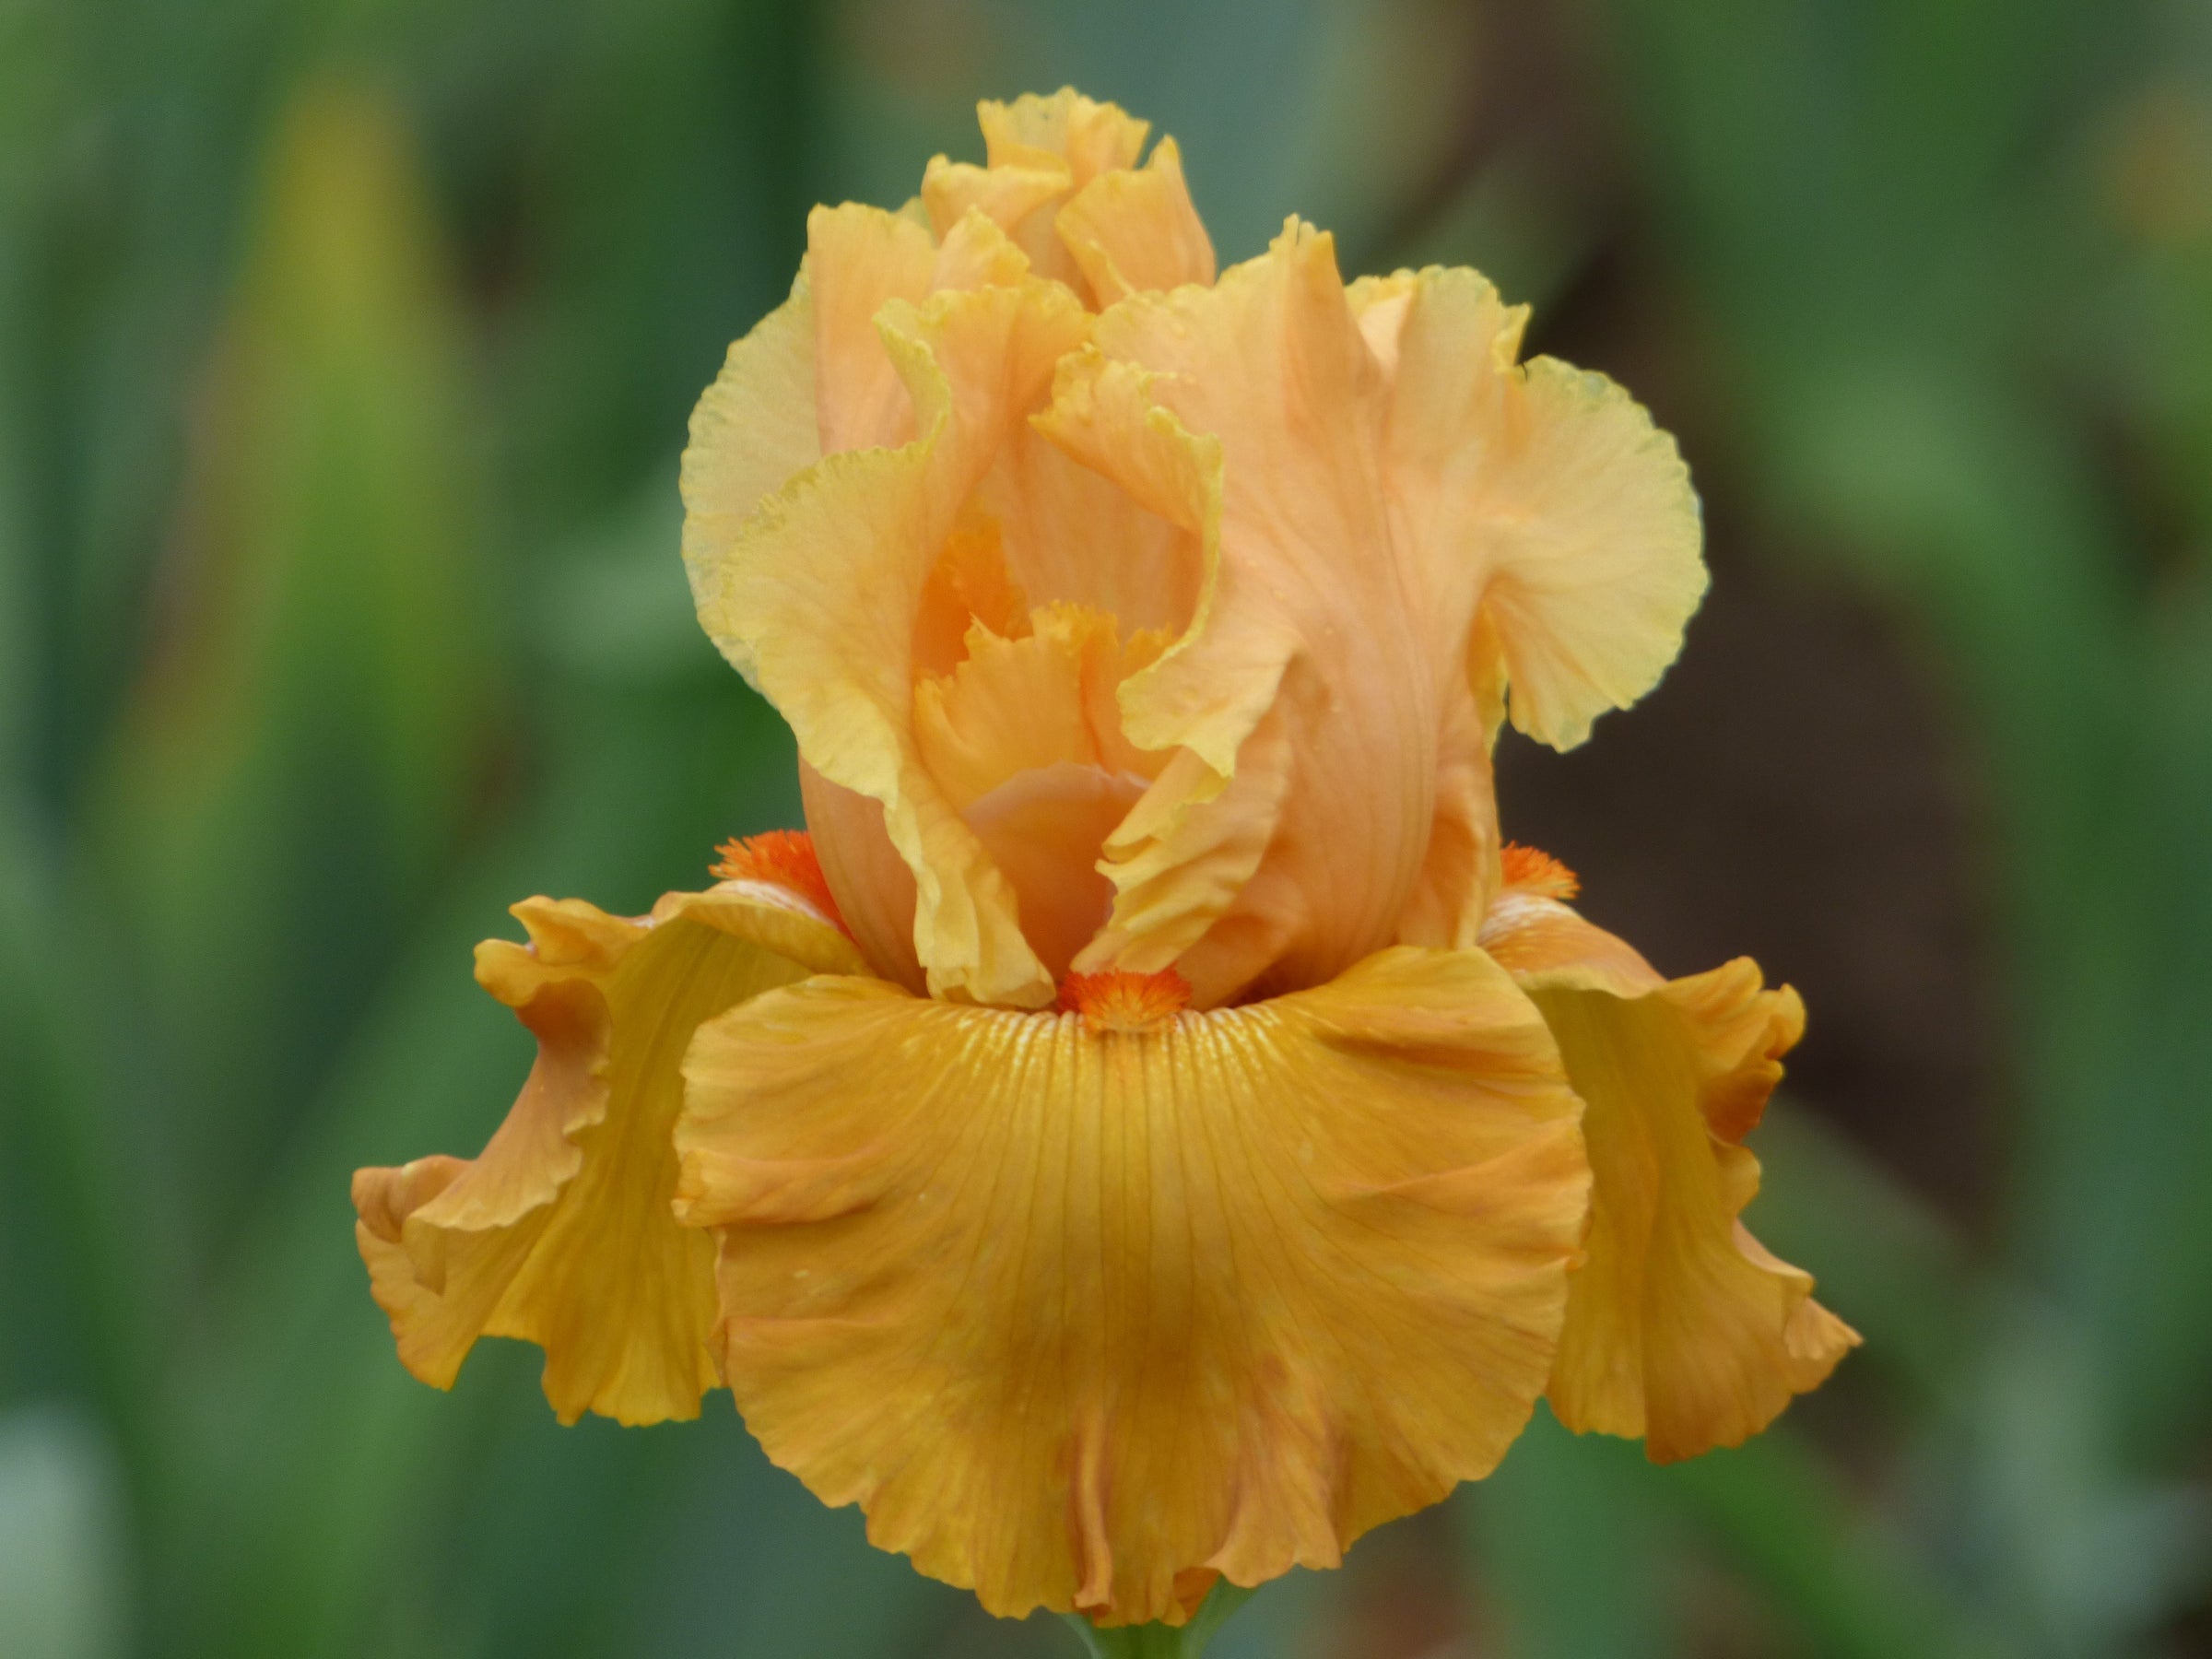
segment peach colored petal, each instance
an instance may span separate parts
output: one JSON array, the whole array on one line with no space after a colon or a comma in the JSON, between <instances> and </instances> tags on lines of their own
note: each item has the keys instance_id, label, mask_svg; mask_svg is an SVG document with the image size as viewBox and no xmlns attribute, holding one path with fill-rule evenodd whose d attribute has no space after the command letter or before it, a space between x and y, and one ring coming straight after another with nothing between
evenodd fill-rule
<instances>
[{"instance_id":1,"label":"peach colored petal","mask_svg":"<svg viewBox=\"0 0 2212 1659\"><path fill-rule=\"evenodd\" d=\"M479 1335L521 1337L545 1348L544 1392L564 1422L590 1410L630 1423L696 1417L700 1394L719 1381L707 1339L714 1316L711 1249L669 1216L677 1168L670 1135L681 1095L680 1057L697 1023L765 990L817 971L850 973L861 965L850 944L799 895L750 880L666 897L646 919L615 918L583 902L535 899L514 907L531 943L487 942L477 951L477 978L538 1037L539 1058L506 1120L476 1160L439 1156L354 1175L358 1241L405 1364L420 1380L447 1388Z\"/></svg>"},{"instance_id":2,"label":"peach colored petal","mask_svg":"<svg viewBox=\"0 0 2212 1659\"><path fill-rule=\"evenodd\" d=\"M1490 284L1470 270L1427 269L1415 277L1395 333L1385 462L1398 538L1425 570L1444 651L1461 648L1478 606L1493 623L1515 726L1559 748L1580 743L1599 712L1631 703L1653 686L1679 649L1683 628L1705 590L1699 504L1673 441L1612 381L1544 357L1515 366L1524 309L1502 306ZM1385 334L1400 288L1374 289L1370 336Z\"/></svg>"},{"instance_id":3,"label":"peach colored petal","mask_svg":"<svg viewBox=\"0 0 2212 1659\"><path fill-rule=\"evenodd\" d=\"M981 212L1000 227L1030 256L1038 274L1065 280L1077 275L1072 260L1053 243L1051 213L1073 190L1071 171L1059 158L1050 158L1041 166L978 166L934 157L925 169L922 196L933 224L942 232L971 212Z\"/></svg>"},{"instance_id":4,"label":"peach colored petal","mask_svg":"<svg viewBox=\"0 0 2212 1659\"><path fill-rule=\"evenodd\" d=\"M885 813L880 802L824 779L802 756L798 766L803 806L818 856L846 925L875 972L919 994L926 992L926 977L916 953L913 933L918 884L885 830Z\"/></svg>"},{"instance_id":5,"label":"peach colored petal","mask_svg":"<svg viewBox=\"0 0 2212 1659\"><path fill-rule=\"evenodd\" d=\"M1265 256L1228 271L1216 288L1131 296L1099 318L1096 350L1064 368L1041 429L1154 512L1199 537L1208 562L1194 621L1174 647L1121 691L1125 731L1146 748L1187 747L1213 776L1169 767L1143 842L1128 826L1107 844L1108 870L1124 896L1145 889L1077 966L1147 971L1184 947L1194 924L1218 930L1203 979L1228 986L1315 984L1394 937L1430 837L1440 698L1421 594L1394 547L1377 462L1387 385L1347 302L1328 237L1293 222ZM1161 852L1185 824L1229 799L1241 751L1272 712L1288 746L1289 785L1271 799L1277 821L1247 827L1265 855L1240 884L1205 871L1202 901L1159 906ZM1147 937L1151 917L1171 917L1173 936ZM1299 914L1259 911L1288 895L1298 899Z\"/></svg>"},{"instance_id":6,"label":"peach colored petal","mask_svg":"<svg viewBox=\"0 0 2212 1659\"><path fill-rule=\"evenodd\" d=\"M1026 94L1009 101L984 100L978 105L978 120L985 141L987 160L992 167L1036 165L1047 159L1064 161L1078 187L1105 171L1134 167L1149 130L1149 123L1131 116L1112 102L1090 100L1068 86L1048 95Z\"/></svg>"},{"instance_id":7,"label":"peach colored petal","mask_svg":"<svg viewBox=\"0 0 2212 1659\"><path fill-rule=\"evenodd\" d=\"M916 688L914 716L917 742L925 763L955 805L962 809L1019 771L1067 762L1107 769L1158 769L1159 759L1135 750L1123 737L1115 692L1124 675L1124 654L1114 618L1086 607L1060 604L1037 609L1024 633L1009 639L979 623L970 630L968 653L950 674L924 681Z\"/></svg>"},{"instance_id":8,"label":"peach colored petal","mask_svg":"<svg viewBox=\"0 0 2212 1659\"><path fill-rule=\"evenodd\" d=\"M815 396L815 322L813 298L804 266L787 300L728 350L722 371L694 410L681 465L680 488L685 506L682 550L696 603L702 608L714 607L723 559L741 526L767 498L821 456ZM750 679L749 664L739 665Z\"/></svg>"},{"instance_id":9,"label":"peach colored petal","mask_svg":"<svg viewBox=\"0 0 2212 1659\"><path fill-rule=\"evenodd\" d=\"M808 257L816 326L815 359L819 448L822 454L908 441L913 435L914 412L888 348L877 331L876 319L886 304L896 299L917 304L928 295L937 258L937 244L926 229L903 217L863 205L816 207L808 218Z\"/></svg>"},{"instance_id":10,"label":"peach colored petal","mask_svg":"<svg viewBox=\"0 0 2212 1659\"><path fill-rule=\"evenodd\" d=\"M1081 1017L978 1009L913 999L881 982L818 979L751 1003L700 1031L688 1060L679 1212L717 1233L724 1369L754 1435L827 1502L862 1504L873 1541L977 1594L994 1614L1081 1607L1103 1624L1183 1620L1208 1572L1250 1585L1300 1565L1333 1566L1352 1538L1489 1470L1520 1430L1546 1377L1582 1222L1586 1176L1571 1100L1542 1021L1481 953L1382 954L1320 990L1212 1014L1171 1013L1141 1034L1089 1030Z\"/></svg>"},{"instance_id":11,"label":"peach colored petal","mask_svg":"<svg viewBox=\"0 0 2212 1659\"><path fill-rule=\"evenodd\" d=\"M1057 216L1056 230L1100 305L1111 305L1134 292L1214 282L1217 268L1214 249L1190 197L1177 145L1164 137L1143 168L1104 171L1077 192Z\"/></svg>"},{"instance_id":12,"label":"peach colored petal","mask_svg":"<svg viewBox=\"0 0 2212 1659\"><path fill-rule=\"evenodd\" d=\"M1464 948L1477 944L1492 885L1492 874L1500 850L1491 750L1495 727L1485 724L1478 697L1464 686L1446 686L1439 722L1435 803L1428 843L1414 888L1398 920L1397 937L1401 943L1441 948Z\"/></svg>"},{"instance_id":13,"label":"peach colored petal","mask_svg":"<svg viewBox=\"0 0 2212 1659\"><path fill-rule=\"evenodd\" d=\"M1066 289L1026 276L1008 283L937 293L919 306L894 298L877 313L876 325L917 415L911 443L830 455L762 507L727 553L701 623L734 661L751 663L759 684L792 725L806 762L826 780L881 805L882 829L915 881L912 947L934 992L987 1002L1039 1006L1052 1000L1053 982L1019 930L1014 890L920 760L912 729L916 622L929 580L975 486L1044 395L1055 361L1083 341L1088 320ZM836 846L841 826L809 818L825 871L854 935L888 973L903 965L884 956L885 895L850 891L844 881L874 853L846 854ZM1006 245L988 221L971 214L954 235L984 250ZM813 255L818 306L830 260Z\"/></svg>"},{"instance_id":14,"label":"peach colored petal","mask_svg":"<svg viewBox=\"0 0 2212 1659\"><path fill-rule=\"evenodd\" d=\"M1112 616L1062 604L1038 609L1020 636L1006 639L978 621L970 630L967 655L950 674L924 680L914 688L914 736L923 762L1015 889L1022 930L1056 982L1106 918L1112 889L1096 869L1102 843L1144 790L1159 759L1135 750L1122 735L1115 694L1129 661ZM1131 643L1138 660L1157 653L1158 642L1143 636Z\"/></svg>"},{"instance_id":15,"label":"peach colored petal","mask_svg":"<svg viewBox=\"0 0 2212 1659\"><path fill-rule=\"evenodd\" d=\"M934 157L925 172L923 199L940 231L971 210L985 213L1024 251L1036 273L1084 291L1082 271L1056 231L1055 221L1062 206L1100 175L1133 169L1149 125L1128 116L1116 106L1089 100L1068 88L1050 96L1029 95L1008 103L985 100L977 109L986 145L986 164L981 167Z\"/></svg>"},{"instance_id":16,"label":"peach colored petal","mask_svg":"<svg viewBox=\"0 0 2212 1659\"><path fill-rule=\"evenodd\" d=\"M1585 1103L1583 1124L1594 1177L1586 1264L1572 1277L1568 1317L1547 1393L1555 1413L1569 1428L1642 1438L1653 1462L1670 1462L1742 1441L1766 1426L1795 1394L1818 1385L1859 1336L1811 1298L1812 1277L1767 1253L1737 1219L1759 1188L1759 1162L1739 1142L1757 1122L1782 1070L1779 1061L1803 1032L1803 1007L1793 990L1766 990L1757 965L1742 958L1707 973L1666 982L1619 939L1584 922L1565 904L1525 888L1509 888L1498 900L1483 945L1534 998L1560 1044L1571 1083Z\"/></svg>"}]
</instances>

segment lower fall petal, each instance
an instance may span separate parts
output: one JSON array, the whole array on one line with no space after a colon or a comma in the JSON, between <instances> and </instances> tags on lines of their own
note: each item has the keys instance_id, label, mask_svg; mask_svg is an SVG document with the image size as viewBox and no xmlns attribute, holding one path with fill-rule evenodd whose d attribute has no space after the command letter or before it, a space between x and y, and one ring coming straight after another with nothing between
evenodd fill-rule
<instances>
[{"instance_id":1,"label":"lower fall petal","mask_svg":"<svg viewBox=\"0 0 2212 1659\"><path fill-rule=\"evenodd\" d=\"M1318 989L1233 1009L1163 1013L1152 1028L918 1000L884 982L819 978L758 998L703 1027L688 1057L678 1215L716 1233L724 1371L762 1446L829 1503L862 1505L872 1539L1007 1615L1081 1608L1104 1625L1187 1618L1187 1588L1214 1572L1248 1586L1300 1565L1333 1566L1353 1537L1489 1471L1520 1430L1548 1374L1587 1197L1576 1110L1549 1036L1527 1000L1483 953L1391 950Z\"/></svg>"},{"instance_id":2,"label":"lower fall petal","mask_svg":"<svg viewBox=\"0 0 2212 1659\"><path fill-rule=\"evenodd\" d=\"M1547 1396L1568 1428L1642 1438L1653 1462L1669 1462L1741 1442L1767 1426L1795 1394L1818 1386L1859 1336L1811 1298L1812 1277L1767 1253L1737 1219L1759 1188L1759 1161L1739 1141L1756 1124L1804 1025L1803 1006L1788 987L1770 990L1748 958L1687 979L1665 981L1627 945L1541 892L1508 884L1484 928L1484 945L1534 998L1558 1040L1572 1086L1585 1103L1584 1131L1594 1179L1586 1263L1572 1277L1569 1312Z\"/></svg>"},{"instance_id":3,"label":"lower fall petal","mask_svg":"<svg viewBox=\"0 0 2212 1659\"><path fill-rule=\"evenodd\" d=\"M592 1411L629 1423L696 1417L700 1395L718 1382L708 1338L714 1316L711 1248L669 1216L677 1169L669 1134L681 1099L680 1057L698 1023L768 989L817 971L854 972L861 964L851 944L798 895L783 900L750 879L698 894L671 894L645 919L617 918L578 900L531 900L513 908L531 942L488 941L477 949L477 976L539 1039L539 1057L508 1117L475 1160L438 1156L354 1175L358 1241L405 1365L422 1381L447 1388L479 1335L517 1336L545 1348L544 1392L564 1422Z\"/></svg>"}]
</instances>

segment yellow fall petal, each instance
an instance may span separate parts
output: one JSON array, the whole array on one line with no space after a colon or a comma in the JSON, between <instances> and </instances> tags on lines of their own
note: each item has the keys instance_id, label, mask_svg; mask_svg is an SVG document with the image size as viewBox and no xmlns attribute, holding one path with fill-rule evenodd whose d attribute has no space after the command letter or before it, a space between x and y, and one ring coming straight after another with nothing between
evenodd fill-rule
<instances>
[{"instance_id":1,"label":"yellow fall petal","mask_svg":"<svg viewBox=\"0 0 2212 1659\"><path fill-rule=\"evenodd\" d=\"M1232 1009L1171 1015L1148 1031L1090 1030L1083 1018L918 1001L882 982L818 978L759 998L703 1027L688 1059L678 1213L717 1233L724 1371L756 1437L827 1502L862 1504L874 1539L1006 1615L1080 1607L1106 1625L1187 1618L1188 1591L1211 1572L1251 1585L1300 1565L1332 1566L1353 1537L1490 1470L1523 1425L1547 1373L1583 1220L1586 1177L1572 1100L1535 1008L1483 954L1394 950L1320 989Z\"/></svg>"},{"instance_id":2,"label":"yellow fall petal","mask_svg":"<svg viewBox=\"0 0 2212 1659\"><path fill-rule=\"evenodd\" d=\"M1650 1458L1663 1463L1739 1443L1767 1426L1794 1395L1818 1385L1859 1336L1811 1298L1812 1277L1768 1253L1736 1218L1759 1189L1759 1162L1739 1142L1756 1124L1805 1019L1794 992L1765 989L1759 968L1746 958L1689 978L1666 982L1621 940L1586 923L1559 900L1510 886L1494 905L1482 944L1533 997L1559 1041L1572 1085L1586 1105L1583 1125L1594 1178L1586 1263L1571 1279L1568 1316L1547 1395L1568 1428L1643 1438Z\"/></svg>"},{"instance_id":3,"label":"yellow fall petal","mask_svg":"<svg viewBox=\"0 0 2212 1659\"><path fill-rule=\"evenodd\" d=\"M668 1211L677 1172L669 1134L681 1099L680 1057L699 1022L763 991L816 971L853 973L861 965L851 945L801 897L748 880L698 893L669 894L645 919L615 918L582 901L536 899L513 907L531 942L488 941L477 949L477 978L538 1037L539 1058L506 1120L476 1160L436 1156L354 1176L358 1241L406 1366L422 1381L448 1388L479 1335L521 1337L545 1348L544 1392L564 1422L591 1410L629 1424L696 1417L700 1394L719 1381L708 1338L715 1315L711 1248Z\"/></svg>"}]
</instances>

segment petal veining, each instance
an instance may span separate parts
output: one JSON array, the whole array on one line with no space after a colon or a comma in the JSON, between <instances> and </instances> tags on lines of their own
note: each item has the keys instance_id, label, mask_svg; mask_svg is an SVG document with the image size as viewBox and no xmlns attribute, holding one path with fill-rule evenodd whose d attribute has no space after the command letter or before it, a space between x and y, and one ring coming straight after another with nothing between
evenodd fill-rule
<instances>
[{"instance_id":1,"label":"petal veining","mask_svg":"<svg viewBox=\"0 0 2212 1659\"><path fill-rule=\"evenodd\" d=\"M1300 1564L1333 1565L1351 1538L1492 1468L1544 1386L1582 1225L1586 1177L1571 1098L1542 1020L1483 954L1395 950L1371 959L1322 989L1234 1009L1173 1014L1142 1034L1089 1027L1082 1017L971 1008L914 999L884 983L818 978L759 999L703 1028L688 1057L678 1213L717 1232L724 1371L755 1436L828 1502L862 1504L874 1539L1005 1614L1079 1607L1108 1624L1187 1618L1183 1590L1210 1571L1250 1585Z\"/></svg>"}]
</instances>

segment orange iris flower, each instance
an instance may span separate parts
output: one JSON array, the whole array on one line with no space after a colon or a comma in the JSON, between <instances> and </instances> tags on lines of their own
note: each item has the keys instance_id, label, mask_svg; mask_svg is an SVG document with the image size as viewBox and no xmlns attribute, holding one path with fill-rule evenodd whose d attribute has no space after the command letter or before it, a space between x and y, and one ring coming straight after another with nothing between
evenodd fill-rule
<instances>
[{"instance_id":1,"label":"orange iris flower","mask_svg":"<svg viewBox=\"0 0 2212 1659\"><path fill-rule=\"evenodd\" d=\"M685 559L705 630L796 732L809 830L726 848L717 884L632 920L541 897L514 907L530 940L479 947L477 978L537 1035L538 1062L484 1152L358 1174L359 1241L406 1366L444 1387L480 1335L539 1343L553 1408L639 1423L693 1415L723 1384L768 1453L830 1504L860 1503L873 1540L1005 1614L1078 1609L1101 1626L1186 1619L1208 1587L1335 1564L1354 1537L1491 1470L1545 1396L1568 1428L1641 1438L1661 1461L1742 1441L1858 1339L1738 1223L1759 1175L1745 1147L1804 1016L1747 959L1673 982L1574 912L1570 873L1499 838L1489 756L1504 724L1560 748L1653 687L1704 590L1699 505L1674 444L1613 382L1517 349L1524 317L1472 270L1434 268L1344 283L1329 236L1294 219L1263 255L1219 274L1170 139L1140 164L1146 124L1067 91L982 107L986 165L933 161L906 209L818 208L792 296L735 347L696 413L683 470Z\"/></svg>"}]
</instances>

